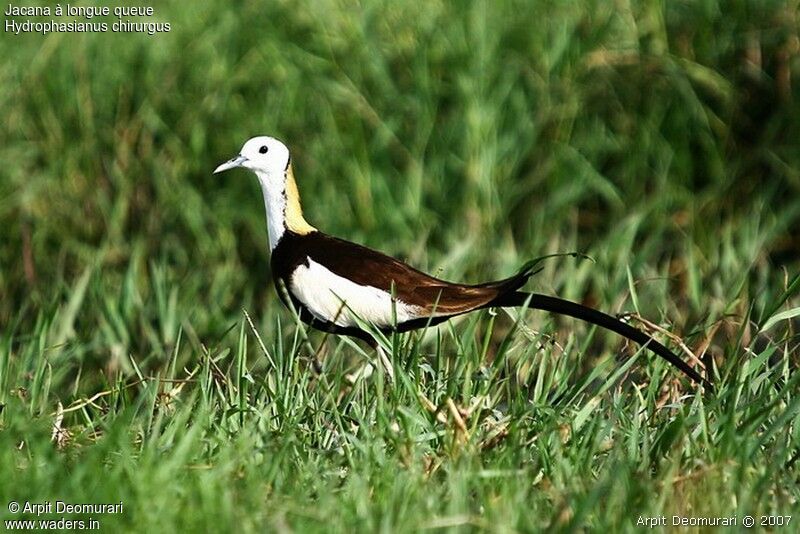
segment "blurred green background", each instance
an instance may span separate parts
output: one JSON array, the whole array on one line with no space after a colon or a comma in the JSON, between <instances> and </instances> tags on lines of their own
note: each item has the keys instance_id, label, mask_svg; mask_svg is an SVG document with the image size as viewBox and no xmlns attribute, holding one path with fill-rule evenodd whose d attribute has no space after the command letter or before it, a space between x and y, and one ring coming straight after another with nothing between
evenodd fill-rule
<instances>
[{"instance_id":1,"label":"blurred green background","mask_svg":"<svg viewBox=\"0 0 800 534\"><path fill-rule=\"evenodd\" d=\"M237 341L230 331L247 308L269 347L282 338L275 321L282 320L288 337L295 327L272 289L262 199L256 180L244 171L212 176L211 171L254 135L274 135L290 147L307 219L321 230L385 251L446 279L477 282L511 273L525 260L552 252L582 251L596 261L552 260L529 287L616 312L633 310L673 331L720 362L748 343L752 324L785 304L779 298L800 266L800 24L797 1L746 0L650 1L307 1L156 3L154 20L170 22L172 31L162 34L3 34L0 40L0 332L0 405L19 401L37 416L134 375L133 358L144 372L156 373L175 359L182 366L198 361L201 347ZM47 394L33 399L22 394L40 379L42 358L50 364ZM791 330L784 350L797 349ZM586 329L569 322L569 331Z\"/></svg>"}]
</instances>

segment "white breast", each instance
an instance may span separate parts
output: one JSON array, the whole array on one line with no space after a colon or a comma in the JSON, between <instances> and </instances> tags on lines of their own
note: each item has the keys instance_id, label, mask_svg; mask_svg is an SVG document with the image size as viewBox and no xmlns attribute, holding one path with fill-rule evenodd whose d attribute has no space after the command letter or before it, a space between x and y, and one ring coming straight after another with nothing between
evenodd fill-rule
<instances>
[{"instance_id":1,"label":"white breast","mask_svg":"<svg viewBox=\"0 0 800 534\"><path fill-rule=\"evenodd\" d=\"M383 290L370 286L362 286L332 272L322 265L307 258L308 266L301 264L292 274L289 288L295 297L317 318L343 327L358 326L354 316L380 327L392 326L395 314L397 324L427 315L421 307L407 304L397 299L393 300L391 294Z\"/></svg>"}]
</instances>

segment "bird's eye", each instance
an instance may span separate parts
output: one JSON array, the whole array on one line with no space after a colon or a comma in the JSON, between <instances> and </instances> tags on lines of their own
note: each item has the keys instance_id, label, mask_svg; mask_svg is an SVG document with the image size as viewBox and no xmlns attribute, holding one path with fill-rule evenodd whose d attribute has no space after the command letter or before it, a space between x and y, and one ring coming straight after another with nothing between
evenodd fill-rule
<instances>
[{"instance_id":1,"label":"bird's eye","mask_svg":"<svg viewBox=\"0 0 800 534\"><path fill-rule=\"evenodd\" d=\"M260 154L264 154L268 152L268 147L265 145L264 145L260 147L259 152Z\"/></svg>"}]
</instances>

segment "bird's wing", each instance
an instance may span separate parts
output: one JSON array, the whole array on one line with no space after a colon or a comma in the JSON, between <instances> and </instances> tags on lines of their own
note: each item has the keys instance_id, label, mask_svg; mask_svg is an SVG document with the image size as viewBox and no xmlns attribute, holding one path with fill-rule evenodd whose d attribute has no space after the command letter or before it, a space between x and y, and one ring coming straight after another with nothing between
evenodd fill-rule
<instances>
[{"instance_id":1,"label":"bird's wing","mask_svg":"<svg viewBox=\"0 0 800 534\"><path fill-rule=\"evenodd\" d=\"M419 307L431 315L442 316L456 315L487 306L500 295L516 290L524 284L532 272L524 269L512 277L503 280L475 285L456 284L435 278L396 259L372 249L318 232L299 237L305 242L301 248L307 256L332 272L362 286L370 286L394 295L397 299L407 304Z\"/></svg>"}]
</instances>

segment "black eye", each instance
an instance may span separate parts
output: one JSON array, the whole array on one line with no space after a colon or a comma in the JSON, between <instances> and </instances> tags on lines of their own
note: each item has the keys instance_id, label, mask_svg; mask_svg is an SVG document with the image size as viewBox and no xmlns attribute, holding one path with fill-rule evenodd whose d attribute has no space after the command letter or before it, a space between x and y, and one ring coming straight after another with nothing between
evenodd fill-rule
<instances>
[{"instance_id":1,"label":"black eye","mask_svg":"<svg viewBox=\"0 0 800 534\"><path fill-rule=\"evenodd\" d=\"M259 153L262 154L264 154L268 152L268 148L266 145L262 145L259 149Z\"/></svg>"}]
</instances>

